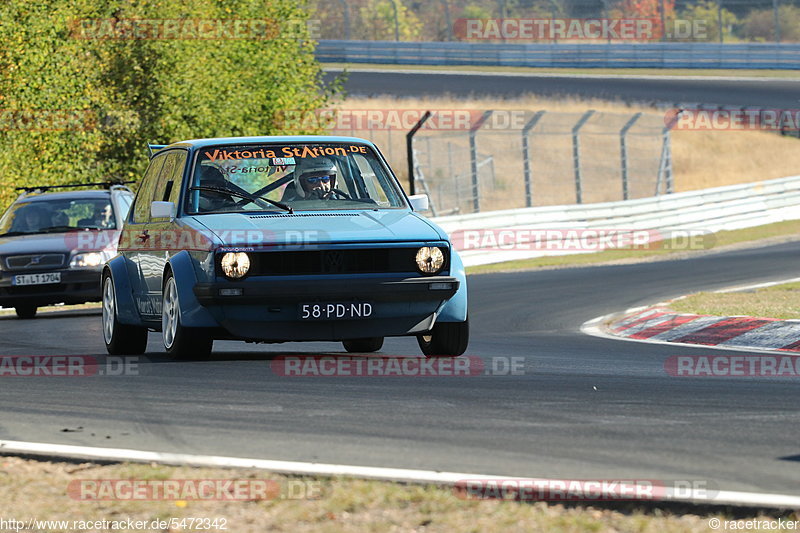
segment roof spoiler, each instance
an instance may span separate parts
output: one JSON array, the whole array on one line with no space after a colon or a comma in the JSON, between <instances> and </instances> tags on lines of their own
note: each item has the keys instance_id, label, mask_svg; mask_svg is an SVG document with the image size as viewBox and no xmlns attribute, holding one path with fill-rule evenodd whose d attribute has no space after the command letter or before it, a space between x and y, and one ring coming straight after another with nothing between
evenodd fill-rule
<instances>
[{"instance_id":1,"label":"roof spoiler","mask_svg":"<svg viewBox=\"0 0 800 533\"><path fill-rule=\"evenodd\" d=\"M46 186L33 186L19 187L15 188L15 191L22 191L23 193L42 192L52 190L87 187L101 187L105 189L110 189L116 186L121 186L127 184L134 183L134 181L114 181L110 182L88 183L66 185Z\"/></svg>"},{"instance_id":2,"label":"roof spoiler","mask_svg":"<svg viewBox=\"0 0 800 533\"><path fill-rule=\"evenodd\" d=\"M149 154L151 158L155 153L169 145L164 145L148 144Z\"/></svg>"}]
</instances>

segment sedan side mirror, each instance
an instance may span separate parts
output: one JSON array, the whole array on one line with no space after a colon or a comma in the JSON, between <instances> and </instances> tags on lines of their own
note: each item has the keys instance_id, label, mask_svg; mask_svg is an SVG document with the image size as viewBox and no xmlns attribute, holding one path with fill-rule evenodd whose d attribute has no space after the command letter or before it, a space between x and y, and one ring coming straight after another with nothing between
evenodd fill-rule
<instances>
[{"instance_id":1,"label":"sedan side mirror","mask_svg":"<svg viewBox=\"0 0 800 533\"><path fill-rule=\"evenodd\" d=\"M154 201L151 205L151 218L155 219L162 218L167 218L171 219L175 218L176 212L176 205L172 202Z\"/></svg>"},{"instance_id":2,"label":"sedan side mirror","mask_svg":"<svg viewBox=\"0 0 800 533\"><path fill-rule=\"evenodd\" d=\"M411 204L411 208L415 211L425 211L429 209L429 198L427 194L420 194L416 195L410 196L408 198Z\"/></svg>"}]
</instances>

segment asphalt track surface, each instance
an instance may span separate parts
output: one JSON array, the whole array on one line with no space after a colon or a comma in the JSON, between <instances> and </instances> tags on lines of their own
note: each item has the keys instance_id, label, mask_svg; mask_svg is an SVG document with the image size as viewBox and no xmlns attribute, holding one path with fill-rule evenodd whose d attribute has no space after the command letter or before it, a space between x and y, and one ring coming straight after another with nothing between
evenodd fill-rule
<instances>
[{"instance_id":1,"label":"asphalt track surface","mask_svg":"<svg viewBox=\"0 0 800 533\"><path fill-rule=\"evenodd\" d=\"M380 71L368 72L355 70L350 72L344 87L350 96L372 96L388 94L401 97L436 96L447 94L460 97L478 97L482 96L515 97L527 93L553 98L570 97L585 99L592 98L651 104L660 103L725 105L788 109L800 109L800 80L718 79L694 79L654 77L646 78L605 77L497 75L491 74L472 75L406 71L402 72ZM334 78L340 71L329 71L324 78L329 81Z\"/></svg>"},{"instance_id":2,"label":"asphalt track surface","mask_svg":"<svg viewBox=\"0 0 800 533\"><path fill-rule=\"evenodd\" d=\"M515 376L433 377L281 377L269 365L275 356L344 352L338 343L258 345L219 341L211 360L175 361L161 354L160 337L152 333L148 354L138 359L138 375L79 377L0 377L0 439L242 457L554 478L684 480L706 481L723 489L800 494L800 384L796 378L674 378L663 371L666 357L681 354L724 354L717 350L645 344L586 336L578 331L582 323L597 316L692 291L797 276L800 244L792 243L673 261L475 276L470 277L472 340L467 355L480 357L489 368L493 357L524 357L524 374ZM34 320L0 319L0 355L91 355L105 361L98 313L44 316ZM387 339L383 355L419 355L416 342L411 338Z\"/></svg>"}]
</instances>

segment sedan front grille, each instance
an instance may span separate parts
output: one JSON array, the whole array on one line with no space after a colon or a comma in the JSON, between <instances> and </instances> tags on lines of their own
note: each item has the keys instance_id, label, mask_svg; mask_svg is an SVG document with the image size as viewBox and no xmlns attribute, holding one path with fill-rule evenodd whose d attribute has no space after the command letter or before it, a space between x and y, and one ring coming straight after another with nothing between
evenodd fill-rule
<instances>
[{"instance_id":1,"label":"sedan front grille","mask_svg":"<svg viewBox=\"0 0 800 533\"><path fill-rule=\"evenodd\" d=\"M27 270L53 268L58 268L64 265L65 254L33 254L31 255L26 255L10 256L5 259L6 267L10 270Z\"/></svg>"}]
</instances>

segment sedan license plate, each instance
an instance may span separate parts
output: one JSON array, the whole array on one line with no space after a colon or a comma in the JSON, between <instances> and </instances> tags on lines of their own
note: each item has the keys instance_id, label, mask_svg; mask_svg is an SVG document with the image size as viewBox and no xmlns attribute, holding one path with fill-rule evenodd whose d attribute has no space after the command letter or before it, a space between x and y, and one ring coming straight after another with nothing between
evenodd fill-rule
<instances>
[{"instance_id":1,"label":"sedan license plate","mask_svg":"<svg viewBox=\"0 0 800 533\"><path fill-rule=\"evenodd\" d=\"M61 282L61 273L40 273L34 274L17 275L12 278L12 284L16 286L34 285L57 284Z\"/></svg>"},{"instance_id":2,"label":"sedan license plate","mask_svg":"<svg viewBox=\"0 0 800 533\"><path fill-rule=\"evenodd\" d=\"M317 302L317 303L299 304L299 315L301 320L349 320L370 318L373 312L373 308L372 304L363 302L358 303L350 302L343 302L323 303Z\"/></svg>"}]
</instances>

